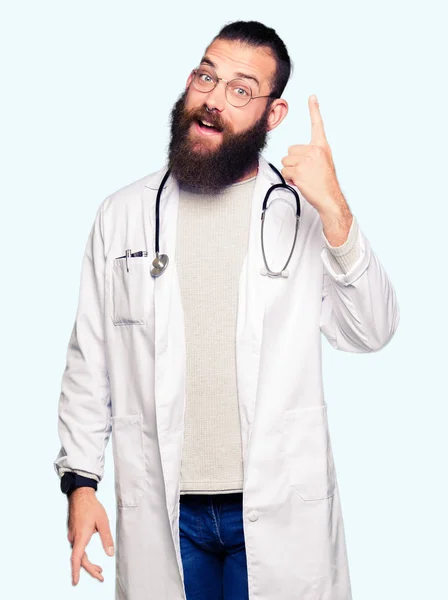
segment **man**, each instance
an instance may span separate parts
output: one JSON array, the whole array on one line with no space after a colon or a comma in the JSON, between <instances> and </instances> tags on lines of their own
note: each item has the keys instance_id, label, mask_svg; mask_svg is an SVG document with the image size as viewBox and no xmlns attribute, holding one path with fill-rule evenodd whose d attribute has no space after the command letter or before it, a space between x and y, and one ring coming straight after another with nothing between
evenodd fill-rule
<instances>
[{"instance_id":1,"label":"man","mask_svg":"<svg viewBox=\"0 0 448 600\"><path fill-rule=\"evenodd\" d=\"M104 450L112 433L117 505L116 599L142 600L350 600L351 590L340 501L323 394L320 355L321 331L333 347L348 352L373 352L387 344L396 331L400 316L393 286L348 206L337 179L318 104L310 96L311 143L290 146L280 171L291 188L274 188L262 221L263 198L281 179L261 155L268 134L286 118L289 104L281 97L292 66L285 46L274 30L256 22L236 22L225 26L209 45L198 66L188 76L186 88L173 107L167 167L110 195L100 206L88 240L82 270L79 306L68 350L59 406L59 432L62 445L54 465L69 498L68 538L72 546L72 580L77 585L81 567L102 582L101 567L90 562L85 550L93 533L98 530L106 553L113 555L114 546L107 515L94 493L104 473ZM300 225L294 250L290 253L300 207Z\"/></svg>"}]
</instances>

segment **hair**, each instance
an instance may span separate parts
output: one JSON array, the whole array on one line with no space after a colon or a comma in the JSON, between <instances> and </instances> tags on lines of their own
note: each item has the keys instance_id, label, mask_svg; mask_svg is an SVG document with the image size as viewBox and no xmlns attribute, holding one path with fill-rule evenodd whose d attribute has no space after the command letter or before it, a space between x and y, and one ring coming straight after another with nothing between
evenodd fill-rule
<instances>
[{"instance_id":1,"label":"hair","mask_svg":"<svg viewBox=\"0 0 448 600\"><path fill-rule=\"evenodd\" d=\"M212 42L218 39L223 40L240 42L251 46L269 48L273 55L276 62L276 69L271 83L272 87L271 93L280 98L292 73L293 65L285 45L274 29L266 26L258 21L235 21L224 26L217 35L213 38Z\"/></svg>"}]
</instances>

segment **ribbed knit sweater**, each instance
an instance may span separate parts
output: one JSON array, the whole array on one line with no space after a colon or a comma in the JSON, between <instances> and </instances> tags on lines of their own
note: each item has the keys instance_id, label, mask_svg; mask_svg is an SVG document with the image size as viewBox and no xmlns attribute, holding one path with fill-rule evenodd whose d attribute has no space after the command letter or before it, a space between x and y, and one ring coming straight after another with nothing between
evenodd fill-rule
<instances>
[{"instance_id":1,"label":"ribbed knit sweater","mask_svg":"<svg viewBox=\"0 0 448 600\"><path fill-rule=\"evenodd\" d=\"M240 272L248 248L251 202L256 176L242 182L236 183L215 194L208 194L189 186L180 186L176 249L176 263L184 315L186 354L186 369L184 439L182 454L180 493L229 493L243 490L242 444L239 416L235 350L237 305ZM323 235L332 266L339 273L346 272L359 255L357 241L357 224L354 218L349 237L343 246L333 249Z\"/></svg>"}]
</instances>

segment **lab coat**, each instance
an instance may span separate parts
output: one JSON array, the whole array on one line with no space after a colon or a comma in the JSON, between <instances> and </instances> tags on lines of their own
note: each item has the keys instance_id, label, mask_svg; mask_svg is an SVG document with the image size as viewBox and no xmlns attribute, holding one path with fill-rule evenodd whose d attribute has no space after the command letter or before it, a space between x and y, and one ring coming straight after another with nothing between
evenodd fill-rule
<instances>
[{"instance_id":1,"label":"lab coat","mask_svg":"<svg viewBox=\"0 0 448 600\"><path fill-rule=\"evenodd\" d=\"M299 192L302 208L300 227L287 278L272 278L259 274L264 265L260 245L261 210L265 192L279 179L261 155L252 199L248 248L240 274L236 331L236 369L244 469L243 514L250 600L348 600L352 599L342 511L330 436L321 369L321 331L333 348L355 353L376 352L391 340L399 321L399 310L392 283L360 228L361 255L346 274L335 272L329 262L319 215ZM59 405L59 432L61 447L53 466L60 477L67 469L89 473L102 480L106 444L112 439L116 501L116 600L177 600L186 599L179 540L179 510L186 365L183 313L175 259L175 248L179 195L178 183L171 175L164 187L160 204L160 251L171 258L166 271L156 279L149 274L154 254L155 201L158 187L168 166L108 196L99 207L87 242L82 267L78 308L68 347ZM265 249L269 267L280 270L289 254L295 226L295 200L291 192L276 198L275 192L266 215ZM129 258L129 273L123 258L126 249L148 251L148 256Z\"/></svg>"}]
</instances>

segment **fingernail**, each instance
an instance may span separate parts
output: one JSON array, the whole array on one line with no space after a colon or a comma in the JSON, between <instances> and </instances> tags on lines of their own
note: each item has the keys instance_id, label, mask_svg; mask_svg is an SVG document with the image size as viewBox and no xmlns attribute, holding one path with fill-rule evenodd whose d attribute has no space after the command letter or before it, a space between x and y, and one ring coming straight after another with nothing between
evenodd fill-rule
<instances>
[{"instance_id":1,"label":"fingernail","mask_svg":"<svg viewBox=\"0 0 448 600\"><path fill-rule=\"evenodd\" d=\"M315 95L313 95L312 100L316 105L318 101L317 100L317 96Z\"/></svg>"},{"instance_id":2,"label":"fingernail","mask_svg":"<svg viewBox=\"0 0 448 600\"><path fill-rule=\"evenodd\" d=\"M109 556L113 556L114 552L114 548L113 546L109 546L108 549L108 554Z\"/></svg>"}]
</instances>

